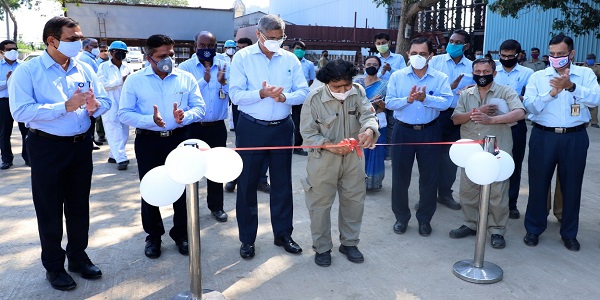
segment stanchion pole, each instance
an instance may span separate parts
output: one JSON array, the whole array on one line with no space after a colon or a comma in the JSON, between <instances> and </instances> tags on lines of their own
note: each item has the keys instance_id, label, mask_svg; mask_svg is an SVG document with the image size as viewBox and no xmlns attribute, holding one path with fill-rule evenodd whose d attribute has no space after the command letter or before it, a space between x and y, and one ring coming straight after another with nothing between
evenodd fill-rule
<instances>
[{"instance_id":1,"label":"stanchion pole","mask_svg":"<svg viewBox=\"0 0 600 300\"><path fill-rule=\"evenodd\" d=\"M473 261L469 259L460 261L454 264L453 269L453 273L458 277L466 281L474 283L494 283L502 280L503 276L503 270L498 266L492 263L484 261L485 247L487 232L487 224L489 204L489 199L491 188L491 184L480 186L479 218L478 223L474 257ZM486 136L484 140L484 151L495 154L496 136Z\"/></svg>"},{"instance_id":2,"label":"stanchion pole","mask_svg":"<svg viewBox=\"0 0 600 300\"><path fill-rule=\"evenodd\" d=\"M182 292L170 299L174 300L187 299L191 300L208 299L212 299L217 300L226 299L221 293L206 289L202 289L201 253L200 225L199 218L199 207L198 186L198 182L197 182L186 185L186 201L188 225L187 223L189 254L190 290ZM197 146L195 143L193 146Z\"/></svg>"}]
</instances>

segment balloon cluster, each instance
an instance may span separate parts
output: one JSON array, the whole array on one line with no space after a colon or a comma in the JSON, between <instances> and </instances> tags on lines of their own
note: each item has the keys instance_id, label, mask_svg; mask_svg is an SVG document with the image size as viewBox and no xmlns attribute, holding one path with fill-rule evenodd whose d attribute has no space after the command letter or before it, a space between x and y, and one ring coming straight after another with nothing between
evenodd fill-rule
<instances>
[{"instance_id":1,"label":"balloon cluster","mask_svg":"<svg viewBox=\"0 0 600 300\"><path fill-rule=\"evenodd\" d=\"M457 166L465 168L465 172L468 178L473 182L480 185L485 185L506 180L512 175L515 167L512 157L506 152L500 149L497 155L484 151L481 145L470 139L461 139L450 147L449 155L451 159Z\"/></svg>"},{"instance_id":2,"label":"balloon cluster","mask_svg":"<svg viewBox=\"0 0 600 300\"><path fill-rule=\"evenodd\" d=\"M179 199L185 189L185 185L199 181L204 177L214 182L225 183L236 179L241 173L243 166L242 160L238 153L230 148L220 147L212 148L203 141L196 139L190 139L183 142L168 155L165 161L165 165L159 166L154 168L144 175L141 181L140 186L141 195L147 203L156 206L164 206L172 204Z\"/></svg>"}]
</instances>

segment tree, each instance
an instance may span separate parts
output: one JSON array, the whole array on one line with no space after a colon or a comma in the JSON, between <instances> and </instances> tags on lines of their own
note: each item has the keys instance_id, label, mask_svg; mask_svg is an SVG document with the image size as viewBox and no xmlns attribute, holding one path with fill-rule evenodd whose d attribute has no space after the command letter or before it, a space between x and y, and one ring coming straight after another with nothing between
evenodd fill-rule
<instances>
[{"instance_id":1,"label":"tree","mask_svg":"<svg viewBox=\"0 0 600 300\"><path fill-rule=\"evenodd\" d=\"M600 33L598 30L600 26L600 0L569 0L565 1L547 0L535 0L531 1L523 0L497 0L488 7L493 11L499 13L502 17L510 16L514 18L518 18L518 12L522 10L536 9L538 8L544 11L552 9L559 9L563 15L563 19L554 19L553 25L553 29L558 31L567 30L571 31L576 36L592 33L595 34L596 38L600 39Z\"/></svg>"},{"instance_id":2,"label":"tree","mask_svg":"<svg viewBox=\"0 0 600 300\"><path fill-rule=\"evenodd\" d=\"M0 0L0 20L4 20L5 12L13 23L13 41L17 41L18 32L17 27L17 22L15 17L13 11L19 8L23 5L26 5L30 9L35 6L39 5L40 0Z\"/></svg>"},{"instance_id":3,"label":"tree","mask_svg":"<svg viewBox=\"0 0 600 300\"><path fill-rule=\"evenodd\" d=\"M398 28L398 33L396 47L396 53L404 55L409 49L410 43L410 39L406 38L405 37L404 33L407 25L413 23L414 19L419 12L440 2L440 0L402 0L400 18ZM390 6L394 0L372 0L378 6L385 5Z\"/></svg>"}]
</instances>

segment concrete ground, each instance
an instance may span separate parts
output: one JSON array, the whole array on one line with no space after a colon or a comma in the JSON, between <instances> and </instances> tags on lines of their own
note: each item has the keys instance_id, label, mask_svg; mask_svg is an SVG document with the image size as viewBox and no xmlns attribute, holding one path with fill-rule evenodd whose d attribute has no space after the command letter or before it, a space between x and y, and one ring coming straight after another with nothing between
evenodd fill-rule
<instances>
[{"instance_id":1,"label":"concrete ground","mask_svg":"<svg viewBox=\"0 0 600 300\"><path fill-rule=\"evenodd\" d=\"M337 203L332 213L334 244L332 265L325 269L314 264L308 216L300 180L305 174L306 157L293 155L294 239L305 249L301 255L291 255L273 244L269 214L269 195L258 191L260 220L255 259L245 260L240 259L235 214L235 193L225 193L225 209L229 216L228 223L218 223L210 215L205 203L205 181L200 184L201 209L200 214L203 287L222 292L229 299L534 299L597 299L600 291L597 278L600 273L600 234L598 209L600 202L597 186L600 176L600 129L589 128L590 147L583 191L578 238L582 245L581 252L570 252L562 244L559 234L559 223L550 215L548 229L541 237L538 247L528 247L521 242L524 235L523 218L509 221L506 237L507 247L501 250L491 249L488 237L485 260L495 263L504 269L504 280L494 284L475 284L464 281L453 275L452 267L455 262L473 257L475 237L456 240L448 237L448 231L462 225L462 213L440 206L432 220L433 232L429 237L419 237L414 217L405 235L397 235L391 230L395 220L390 208L391 164L386 162L387 175L381 192L367 194L360 245L366 261L361 264L350 263L338 250ZM45 273L40 261L40 249L35 214L31 199L29 169L20 157L20 138L15 124L12 141L15 154L15 166L0 173L0 299L167 299L190 288L188 257L179 254L173 241L166 234L163 239L162 256L154 261L143 255L145 234L141 227L139 186L132 134L128 147L131 163L128 171L116 171L116 164L107 164L108 145L94 152L94 171L91 198L89 256L103 270L103 278L92 281L73 275L78 284L77 288L68 292L53 290L45 279ZM528 167L525 163L518 207L524 215L528 196ZM411 207L416 203L418 192L418 173L415 166L410 194ZM172 226L172 208L161 208L166 229ZM228 145L233 148L234 136L230 131ZM455 198L458 190L458 180L455 184Z\"/></svg>"}]
</instances>

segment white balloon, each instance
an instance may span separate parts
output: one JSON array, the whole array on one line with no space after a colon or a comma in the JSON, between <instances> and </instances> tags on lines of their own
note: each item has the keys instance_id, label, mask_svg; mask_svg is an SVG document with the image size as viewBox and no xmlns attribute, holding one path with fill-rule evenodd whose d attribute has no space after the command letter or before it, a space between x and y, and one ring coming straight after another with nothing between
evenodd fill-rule
<instances>
[{"instance_id":1,"label":"white balloon","mask_svg":"<svg viewBox=\"0 0 600 300\"><path fill-rule=\"evenodd\" d=\"M202 151L192 146L186 146L182 147L178 147L171 151L167 157L165 163L168 175L176 182L182 184L190 184L199 181L205 175L207 168L206 155L206 151Z\"/></svg>"},{"instance_id":2,"label":"white balloon","mask_svg":"<svg viewBox=\"0 0 600 300\"><path fill-rule=\"evenodd\" d=\"M198 149L205 151L203 150L207 150L211 148L207 143L199 139L188 139L179 144L178 147L182 147L186 145L191 145L196 144Z\"/></svg>"},{"instance_id":3,"label":"white balloon","mask_svg":"<svg viewBox=\"0 0 600 300\"><path fill-rule=\"evenodd\" d=\"M206 151L207 157L207 163L208 167L205 176L208 179L215 182L226 183L235 179L239 176L243 168L243 163L239 154L235 151L229 148L221 147L216 147Z\"/></svg>"},{"instance_id":4,"label":"white balloon","mask_svg":"<svg viewBox=\"0 0 600 300\"><path fill-rule=\"evenodd\" d=\"M499 182L503 181L507 179L513 174L515 167L514 161L512 157L506 152L500 149L500 153L496 155L497 160L499 161L500 167L500 172L498 177L495 181Z\"/></svg>"},{"instance_id":5,"label":"white balloon","mask_svg":"<svg viewBox=\"0 0 600 300\"><path fill-rule=\"evenodd\" d=\"M451 159L457 166L461 167L465 167L469 158L475 153L479 152L483 152L483 149L480 144L474 143L466 143L474 141L470 139L461 139L455 142L458 142L456 143L465 142L460 144L452 144L449 151L449 155Z\"/></svg>"},{"instance_id":6,"label":"white balloon","mask_svg":"<svg viewBox=\"0 0 600 300\"><path fill-rule=\"evenodd\" d=\"M150 204L156 206L165 206L173 203L180 198L185 188L185 185L173 181L167 173L166 166L162 165L154 168L145 174L140 183L140 192L145 201Z\"/></svg>"},{"instance_id":7,"label":"white balloon","mask_svg":"<svg viewBox=\"0 0 600 300\"><path fill-rule=\"evenodd\" d=\"M488 152L483 151L473 154L468 160L465 169L466 174L469 179L473 182L480 185L485 185L493 183L498 178L500 171L500 164L498 159L492 154Z\"/></svg>"}]
</instances>

